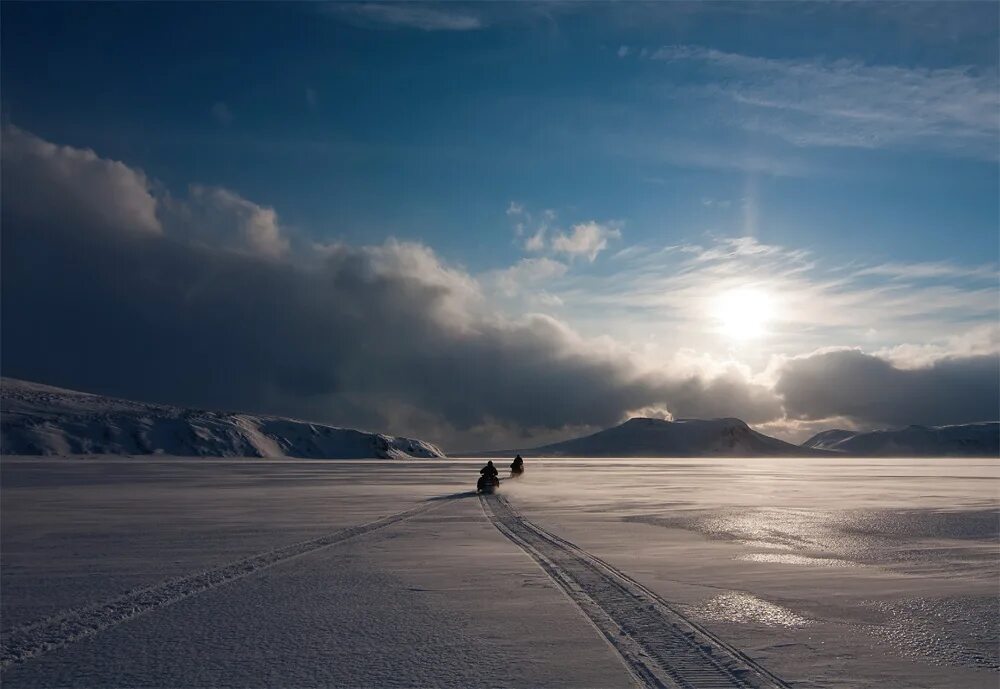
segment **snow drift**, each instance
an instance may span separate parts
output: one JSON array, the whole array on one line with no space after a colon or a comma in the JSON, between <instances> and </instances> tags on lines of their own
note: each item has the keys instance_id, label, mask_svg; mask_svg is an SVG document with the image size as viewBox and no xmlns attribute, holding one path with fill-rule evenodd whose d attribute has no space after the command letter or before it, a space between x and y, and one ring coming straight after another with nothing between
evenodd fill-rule
<instances>
[{"instance_id":1,"label":"snow drift","mask_svg":"<svg viewBox=\"0 0 1000 689\"><path fill-rule=\"evenodd\" d=\"M1000 456L1000 423L996 422L940 426L912 426L896 430L879 430L867 432L856 432L838 429L821 432L807 440L801 447L834 451L861 456L984 456L995 457Z\"/></svg>"},{"instance_id":2,"label":"snow drift","mask_svg":"<svg viewBox=\"0 0 1000 689\"><path fill-rule=\"evenodd\" d=\"M718 456L739 457L762 456L796 456L817 454L816 450L806 449L754 431L742 419L726 418L706 420L691 419L672 421L650 418L633 418L624 423L588 436L521 451L525 455L537 457L681 457ZM481 455L511 454L508 452L477 453Z\"/></svg>"},{"instance_id":3,"label":"snow drift","mask_svg":"<svg viewBox=\"0 0 1000 689\"><path fill-rule=\"evenodd\" d=\"M444 453L434 445L420 440L378 434L285 418L200 410L131 401L58 388L9 378L0 380L0 449L4 455L129 454L141 455L282 457L343 459L364 458L394 459L443 457Z\"/></svg>"}]
</instances>

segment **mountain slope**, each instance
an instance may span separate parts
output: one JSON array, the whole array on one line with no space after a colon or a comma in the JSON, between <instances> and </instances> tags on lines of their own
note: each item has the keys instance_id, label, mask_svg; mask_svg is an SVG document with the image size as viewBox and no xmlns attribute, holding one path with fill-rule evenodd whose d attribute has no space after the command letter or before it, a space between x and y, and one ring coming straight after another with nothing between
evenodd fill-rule
<instances>
[{"instance_id":1,"label":"mountain slope","mask_svg":"<svg viewBox=\"0 0 1000 689\"><path fill-rule=\"evenodd\" d=\"M808 450L754 431L739 419L729 418L706 420L695 419L672 421L649 418L633 418L623 424L583 437L520 452L531 457L621 457L786 456L819 454L814 450ZM484 456L507 453L477 453Z\"/></svg>"},{"instance_id":2,"label":"mountain slope","mask_svg":"<svg viewBox=\"0 0 1000 689\"><path fill-rule=\"evenodd\" d=\"M6 455L125 454L158 454L182 456L228 456L322 458L340 459L376 458L444 457L443 452L433 445L419 440L376 434L285 418L189 409L106 397L2 377L0 381L0 451Z\"/></svg>"},{"instance_id":3,"label":"mountain slope","mask_svg":"<svg viewBox=\"0 0 1000 689\"><path fill-rule=\"evenodd\" d=\"M827 450L862 456L978 456L995 457L1000 456L1000 423L996 422L932 427L922 426L911 426L903 429L856 432L836 429L816 434L804 443L801 447Z\"/></svg>"}]
</instances>

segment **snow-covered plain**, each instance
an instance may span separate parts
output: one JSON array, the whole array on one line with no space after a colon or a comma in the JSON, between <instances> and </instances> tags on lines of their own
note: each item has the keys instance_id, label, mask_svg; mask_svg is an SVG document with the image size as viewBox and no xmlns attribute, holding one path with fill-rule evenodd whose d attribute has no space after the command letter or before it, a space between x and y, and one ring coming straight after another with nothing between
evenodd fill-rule
<instances>
[{"instance_id":1,"label":"snow-covered plain","mask_svg":"<svg viewBox=\"0 0 1000 689\"><path fill-rule=\"evenodd\" d=\"M520 546L495 527L471 489L480 461L355 462L90 458L86 460L5 457L2 463L2 557L0 561L4 687L203 686L627 686L636 682L617 649L584 614L585 608ZM572 543L639 584L655 598L795 687L991 687L1000 681L998 622L1000 467L995 459L823 459L529 460L523 479L504 482L500 495L530 523ZM657 630L640 629L638 613L616 608L609 622L641 641L657 637ZM583 586L600 603L604 592Z\"/></svg>"}]
</instances>

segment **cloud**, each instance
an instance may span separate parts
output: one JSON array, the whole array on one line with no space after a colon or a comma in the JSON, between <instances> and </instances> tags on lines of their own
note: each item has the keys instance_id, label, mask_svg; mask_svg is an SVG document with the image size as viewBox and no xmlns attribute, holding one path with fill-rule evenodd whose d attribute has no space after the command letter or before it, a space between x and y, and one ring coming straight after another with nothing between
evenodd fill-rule
<instances>
[{"instance_id":1,"label":"cloud","mask_svg":"<svg viewBox=\"0 0 1000 689\"><path fill-rule=\"evenodd\" d=\"M735 149L731 146L721 145L703 140L693 141L696 137L691 135L683 139L674 137L655 143L662 133L654 130L648 137L635 143L628 142L619 136L609 137L614 150L633 156L661 161L680 167L688 167L712 170L735 171L779 177L800 178L819 175L822 171L804 157L783 152ZM697 115L700 121L718 121L717 116L708 117L702 113ZM691 106L689 112L698 112L697 107Z\"/></svg>"},{"instance_id":2,"label":"cloud","mask_svg":"<svg viewBox=\"0 0 1000 689\"><path fill-rule=\"evenodd\" d=\"M378 26L410 28L426 31L465 31L481 29L484 25L484 20L480 15L456 9L446 4L432 4L411 2L401 3L337 3L326 6L330 12L349 20L367 26Z\"/></svg>"},{"instance_id":3,"label":"cloud","mask_svg":"<svg viewBox=\"0 0 1000 689\"><path fill-rule=\"evenodd\" d=\"M143 173L120 162L100 158L93 150L54 145L9 124L3 128L2 166L5 216L18 226L31 225L42 231L53 226L73 228L78 232L162 234L223 249L277 258L289 250L290 242L280 225L275 210L248 201L229 189L191 185L187 198L175 198L149 181Z\"/></svg>"},{"instance_id":4,"label":"cloud","mask_svg":"<svg viewBox=\"0 0 1000 689\"><path fill-rule=\"evenodd\" d=\"M964 332L950 335L941 341L916 344L904 343L875 351L874 354L902 369L925 368L932 365L937 361L947 358L964 358L978 356L1000 356L1000 324L993 322L974 327Z\"/></svg>"},{"instance_id":5,"label":"cloud","mask_svg":"<svg viewBox=\"0 0 1000 689\"><path fill-rule=\"evenodd\" d=\"M162 226L156 216L156 201L152 195L150 182L143 173L120 162L100 158L93 150L54 145L14 126L7 125L2 131L3 210L21 224L31 224L47 221L70 225L84 233L98 227L127 232L159 234Z\"/></svg>"},{"instance_id":6,"label":"cloud","mask_svg":"<svg viewBox=\"0 0 1000 689\"><path fill-rule=\"evenodd\" d=\"M939 270L894 268L891 275L855 275L865 267L819 272L812 254L743 237L618 252L611 275L573 276L565 263L546 257L527 258L502 271L476 276L445 262L427 245L390 240L376 247L291 241L274 211L228 190L194 185L178 199L136 170L83 149L56 146L10 126L3 130L0 289L4 374L109 394L186 405L288 415L427 438L450 447L527 446L610 425L641 409L678 418L734 416L792 435L830 420L862 426L973 421L996 417L998 329L985 326L944 343L920 336L921 347L894 344L871 353L844 349L781 355L761 374L698 341L687 351L684 338L705 328L706 298L735 284L772 291L790 346L801 346L813 336L829 340L826 320L864 329L920 322L940 332L943 314L970 323L976 313L996 320L995 282L979 275L949 278L990 283L981 291L940 284ZM553 238L553 250L593 258L616 227L584 222ZM576 325L537 312L510 316L494 295L506 291L514 298L564 304L559 313ZM650 329L674 351L644 347ZM586 336L586 314L601 313L596 335Z\"/></svg>"},{"instance_id":7,"label":"cloud","mask_svg":"<svg viewBox=\"0 0 1000 689\"><path fill-rule=\"evenodd\" d=\"M606 248L609 239L617 239L621 237L621 230L611 225L591 221L574 225L569 233L560 233L552 238L551 246L553 251L574 257L579 256L585 256L589 261L593 262L598 254Z\"/></svg>"},{"instance_id":8,"label":"cloud","mask_svg":"<svg viewBox=\"0 0 1000 689\"><path fill-rule=\"evenodd\" d=\"M570 429L611 425L632 409L656 406L684 416L737 415L755 422L781 414L775 395L732 369L714 377L644 368L626 348L606 338L587 339L564 323L545 315L504 316L484 296L481 280L445 263L426 245L393 241L377 246L284 244L274 212L225 190L195 186L184 200L152 195L140 173L86 151L54 147L26 134L30 155L4 144L4 188L24 189L30 180L53 179L67 160L87 162L43 197L25 196L2 206L2 342L5 374L104 393L170 403L281 414L428 437L436 441L474 440L478 429L488 438L550 437ZM515 267L522 277L541 281L563 272L556 261L541 259ZM136 213L131 193L146 199L148 212ZM162 230L153 231L154 210L164 218ZM103 203L79 203L84 191Z\"/></svg>"},{"instance_id":9,"label":"cloud","mask_svg":"<svg viewBox=\"0 0 1000 689\"><path fill-rule=\"evenodd\" d=\"M555 278L559 278L566 274L568 268L566 264L547 258L525 258L509 268L500 271L496 271L489 276L503 293L509 296L513 296L526 288L531 288Z\"/></svg>"},{"instance_id":10,"label":"cloud","mask_svg":"<svg viewBox=\"0 0 1000 689\"><path fill-rule=\"evenodd\" d=\"M179 202L166 202L161 207L161 215L166 216L169 227L173 235L186 235L192 241L209 241L217 246L274 258L280 257L288 252L290 243L279 224L277 214L273 208L263 207L250 201L227 189L192 185L189 190L189 197Z\"/></svg>"},{"instance_id":11,"label":"cloud","mask_svg":"<svg viewBox=\"0 0 1000 689\"><path fill-rule=\"evenodd\" d=\"M1000 404L1000 358L996 355L942 358L925 367L909 369L898 368L884 359L852 349L820 352L786 361L774 389L783 396L785 409L789 417L800 419L822 419L839 416L867 425L905 426L910 424L937 425L997 420Z\"/></svg>"},{"instance_id":12,"label":"cloud","mask_svg":"<svg viewBox=\"0 0 1000 689\"><path fill-rule=\"evenodd\" d=\"M547 228L543 226L538 228L536 232L526 239L524 243L524 249L529 252L535 253L544 251L546 244L546 234Z\"/></svg>"},{"instance_id":13,"label":"cloud","mask_svg":"<svg viewBox=\"0 0 1000 689\"><path fill-rule=\"evenodd\" d=\"M968 267L942 261L943 262L929 262L907 263L892 262L866 267L856 271L855 276L882 276L897 280L910 279L971 277L980 277L995 281L998 276L997 265L988 265Z\"/></svg>"},{"instance_id":14,"label":"cloud","mask_svg":"<svg viewBox=\"0 0 1000 689\"><path fill-rule=\"evenodd\" d=\"M565 301L566 317L578 321L597 308L602 313L601 331L614 330L626 340L657 340L723 355L733 343L719 334L716 322L706 316L721 295L734 290L751 290L768 295L772 313L766 334L745 356L756 356L761 367L772 354L792 355L830 345L863 346L873 351L909 342L937 345L943 337L976 329L1000 317L996 296L997 273L985 267L965 268L956 264L892 263L833 265L808 251L763 242L750 236L711 237L699 244L674 244L663 247L633 245L613 256L613 278L585 274L569 275L558 295ZM944 342L941 351L953 351Z\"/></svg>"},{"instance_id":15,"label":"cloud","mask_svg":"<svg viewBox=\"0 0 1000 689\"><path fill-rule=\"evenodd\" d=\"M776 59L736 54L695 46L680 45L661 48L651 58L672 63L684 62L699 65L711 83L699 89L701 95L729 107L732 124L740 128L777 136L797 146L876 148L891 146L919 146L979 157L995 158L1000 129L996 115L1000 101L996 69L978 69L966 66L930 68L872 65L852 60Z\"/></svg>"},{"instance_id":16,"label":"cloud","mask_svg":"<svg viewBox=\"0 0 1000 689\"><path fill-rule=\"evenodd\" d=\"M547 235L556 217L556 213L550 209L546 209L537 214L528 211L523 204L511 201L506 210L506 215L514 221L514 227L515 236L519 239L523 249L530 253L539 253L545 251L547 244Z\"/></svg>"},{"instance_id":17,"label":"cloud","mask_svg":"<svg viewBox=\"0 0 1000 689\"><path fill-rule=\"evenodd\" d=\"M214 119L220 124L226 126L232 123L234 116L229 106L224 102L219 101L213 104L211 108L211 113Z\"/></svg>"},{"instance_id":18,"label":"cloud","mask_svg":"<svg viewBox=\"0 0 1000 689\"><path fill-rule=\"evenodd\" d=\"M508 206L505 212L507 216L516 217L524 214L525 210L523 205L519 203L514 201L510 201Z\"/></svg>"}]
</instances>

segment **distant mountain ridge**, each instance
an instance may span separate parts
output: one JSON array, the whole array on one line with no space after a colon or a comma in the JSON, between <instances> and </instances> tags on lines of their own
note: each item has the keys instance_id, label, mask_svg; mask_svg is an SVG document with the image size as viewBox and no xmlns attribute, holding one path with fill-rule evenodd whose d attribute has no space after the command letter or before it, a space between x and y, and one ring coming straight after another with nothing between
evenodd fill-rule
<instances>
[{"instance_id":1,"label":"distant mountain ridge","mask_svg":"<svg viewBox=\"0 0 1000 689\"><path fill-rule=\"evenodd\" d=\"M617 426L583 437L520 451L524 455L535 457L756 457L813 455L826 453L792 444L755 431L739 418L725 418L705 420L689 419L670 421L655 418L635 417ZM472 453L476 456L493 456L510 454L510 452L496 451Z\"/></svg>"},{"instance_id":2,"label":"distant mountain ridge","mask_svg":"<svg viewBox=\"0 0 1000 689\"><path fill-rule=\"evenodd\" d=\"M859 432L836 429L818 433L803 443L804 447L860 456L969 456L1000 457L1000 422L985 422L981 423L941 426L910 426L906 428Z\"/></svg>"},{"instance_id":3,"label":"distant mountain ridge","mask_svg":"<svg viewBox=\"0 0 1000 689\"><path fill-rule=\"evenodd\" d=\"M445 457L435 445L421 440L355 430L287 418L192 409L107 397L8 378L0 378L0 453L7 455L65 455L86 454L227 457L278 457L332 459L390 458L395 459ZM838 429L820 432L799 446L762 434L737 418L667 420L638 417L590 435L517 452L530 457L766 457L835 455L868 456L964 456L1000 457L1000 422L942 426L912 426L901 429L860 432ZM492 457L514 455L515 449L466 453L462 456Z\"/></svg>"},{"instance_id":4,"label":"distant mountain ridge","mask_svg":"<svg viewBox=\"0 0 1000 689\"><path fill-rule=\"evenodd\" d=\"M420 440L367 432L286 418L201 410L138 402L101 396L8 378L0 378L0 451L5 455L52 455L103 454L200 456L213 457L285 457L327 459L353 459L372 458L395 459L445 457L444 453L434 445Z\"/></svg>"}]
</instances>

